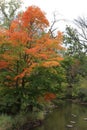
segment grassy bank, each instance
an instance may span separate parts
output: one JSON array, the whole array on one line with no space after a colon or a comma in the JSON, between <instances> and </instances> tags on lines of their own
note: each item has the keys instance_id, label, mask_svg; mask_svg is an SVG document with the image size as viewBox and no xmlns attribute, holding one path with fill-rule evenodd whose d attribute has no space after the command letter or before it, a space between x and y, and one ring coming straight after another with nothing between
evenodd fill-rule
<instances>
[{"instance_id":1,"label":"grassy bank","mask_svg":"<svg viewBox=\"0 0 87 130\"><path fill-rule=\"evenodd\" d=\"M44 118L44 114L41 110L41 112L35 112L29 113L23 114L25 113L19 113L19 114L15 116L11 116L4 114L3 113L0 117L0 130L20 130L24 129L25 126L25 130L28 126L28 129L32 127L34 127L41 124L41 122Z\"/></svg>"}]
</instances>

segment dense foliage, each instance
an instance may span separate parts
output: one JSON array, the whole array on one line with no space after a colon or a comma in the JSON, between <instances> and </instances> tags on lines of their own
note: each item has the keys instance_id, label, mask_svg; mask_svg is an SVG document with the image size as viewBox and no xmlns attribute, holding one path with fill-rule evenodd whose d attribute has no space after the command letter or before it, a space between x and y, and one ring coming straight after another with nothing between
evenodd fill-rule
<instances>
[{"instance_id":1,"label":"dense foliage","mask_svg":"<svg viewBox=\"0 0 87 130\"><path fill-rule=\"evenodd\" d=\"M0 12L2 17L2 20L0 26L0 113L13 114L17 114L21 111L27 112L32 111L36 108L42 110L45 103L50 101L56 98L58 99L69 98L78 98L83 101L87 99L85 92L87 87L81 87L80 83L82 84L84 78L86 82L87 72L87 46L85 41L80 37L84 35L78 33L77 29L67 26L64 34L59 31L54 34L53 27L55 23L55 20L50 28L49 22L44 12L40 8L36 6L32 6L28 7L25 11L17 14L18 9L21 5L21 2L17 3L17 1L13 1L6 3L1 2ZM6 8L9 11L7 16ZM84 22L83 20L79 23ZM63 42L64 48L62 45Z\"/></svg>"},{"instance_id":2,"label":"dense foliage","mask_svg":"<svg viewBox=\"0 0 87 130\"><path fill-rule=\"evenodd\" d=\"M11 21L11 24L8 29L5 29L4 26L0 28L0 81L0 85L2 98L1 99L0 98L1 102L0 112L8 113L12 113L14 114L20 111L21 110L33 110L33 106L39 107L39 98L43 97L44 100L50 100L56 97L56 90L59 88L62 81L63 80L62 73L59 72L59 78L58 75L58 69L55 68L58 67L60 71L60 61L63 60L62 56L57 52L63 50L63 48L61 44L62 42L62 33L60 32L54 37L56 38L52 38L50 32L45 31L48 26L49 26L49 22L45 16L44 12L42 12L40 8L35 6L30 6L22 13L18 14L18 15L15 19ZM58 77L58 82L57 80Z\"/></svg>"}]
</instances>

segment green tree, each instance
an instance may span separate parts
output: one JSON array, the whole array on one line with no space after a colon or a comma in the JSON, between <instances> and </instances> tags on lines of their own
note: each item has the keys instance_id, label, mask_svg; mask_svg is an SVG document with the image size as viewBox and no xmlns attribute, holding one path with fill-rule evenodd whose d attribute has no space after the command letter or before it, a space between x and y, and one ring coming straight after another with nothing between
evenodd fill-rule
<instances>
[{"instance_id":1,"label":"green tree","mask_svg":"<svg viewBox=\"0 0 87 130\"><path fill-rule=\"evenodd\" d=\"M73 57L75 60L77 59L79 63L78 72L77 70L78 74L79 74L83 76L85 76L87 71L86 66L87 61L87 57L85 52L86 48L85 49L84 51L84 45L83 47L84 43L83 45L82 42L80 39L78 31L75 29L70 27L66 27L66 31L64 37L64 44L66 48L65 56Z\"/></svg>"},{"instance_id":2,"label":"green tree","mask_svg":"<svg viewBox=\"0 0 87 130\"><path fill-rule=\"evenodd\" d=\"M67 26L64 34L64 44L66 48L66 50L65 54L69 56L73 56L71 57L76 56L79 58L81 58L81 54L82 55L85 53L81 50L83 50L83 46L80 42L79 36L77 30L69 26Z\"/></svg>"},{"instance_id":3,"label":"green tree","mask_svg":"<svg viewBox=\"0 0 87 130\"><path fill-rule=\"evenodd\" d=\"M0 25L6 28L9 28L11 24L11 21L15 19L13 18L16 18L18 11L21 6L22 3L21 0L8 0L10 1L6 0L0 0Z\"/></svg>"},{"instance_id":4,"label":"green tree","mask_svg":"<svg viewBox=\"0 0 87 130\"><path fill-rule=\"evenodd\" d=\"M83 45L81 41L80 42L80 38L77 30L73 28L72 28L69 26L67 26L66 29L64 36L64 45L66 48L64 56L65 57L63 63L62 61L62 66L65 68L66 72L66 80L68 84L68 89L66 90L70 90L69 93L71 92L71 94L69 96L71 95L72 97L72 90L75 84L80 80L80 76L86 76L87 68L86 70L87 58L86 53L85 53Z\"/></svg>"}]
</instances>

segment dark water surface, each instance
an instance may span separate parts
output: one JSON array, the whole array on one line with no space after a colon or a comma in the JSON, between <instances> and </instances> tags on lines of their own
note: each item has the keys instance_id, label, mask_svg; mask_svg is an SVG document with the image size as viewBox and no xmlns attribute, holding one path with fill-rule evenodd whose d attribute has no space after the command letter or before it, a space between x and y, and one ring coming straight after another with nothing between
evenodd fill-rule
<instances>
[{"instance_id":1,"label":"dark water surface","mask_svg":"<svg viewBox=\"0 0 87 130\"><path fill-rule=\"evenodd\" d=\"M82 105L74 104L70 102L65 103L63 106L60 106L47 116L47 117L44 122L42 126L32 129L33 130L87 130L87 119L86 121L87 115L87 106ZM73 128L68 128L71 127ZM70 126L67 126L68 125Z\"/></svg>"}]
</instances>

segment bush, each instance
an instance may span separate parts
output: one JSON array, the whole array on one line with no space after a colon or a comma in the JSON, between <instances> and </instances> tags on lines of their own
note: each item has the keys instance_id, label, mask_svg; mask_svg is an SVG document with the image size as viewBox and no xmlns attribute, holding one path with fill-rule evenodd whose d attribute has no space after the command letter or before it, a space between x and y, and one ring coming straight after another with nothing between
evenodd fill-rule
<instances>
[{"instance_id":1,"label":"bush","mask_svg":"<svg viewBox=\"0 0 87 130\"><path fill-rule=\"evenodd\" d=\"M19 130L21 126L22 127L27 121L26 116L23 114L20 113L14 117L13 128L15 130Z\"/></svg>"},{"instance_id":2,"label":"bush","mask_svg":"<svg viewBox=\"0 0 87 130\"><path fill-rule=\"evenodd\" d=\"M87 96L83 98L83 102L87 102Z\"/></svg>"},{"instance_id":3,"label":"bush","mask_svg":"<svg viewBox=\"0 0 87 130\"><path fill-rule=\"evenodd\" d=\"M65 101L60 99L57 99L53 101L54 105L56 106L60 106L65 104Z\"/></svg>"},{"instance_id":4,"label":"bush","mask_svg":"<svg viewBox=\"0 0 87 130\"><path fill-rule=\"evenodd\" d=\"M45 112L41 111L37 113L36 118L38 120L44 120L45 116L44 117L44 113Z\"/></svg>"},{"instance_id":5,"label":"bush","mask_svg":"<svg viewBox=\"0 0 87 130\"><path fill-rule=\"evenodd\" d=\"M3 88L0 92L0 113L8 114L13 115L11 114L16 114L20 111L21 103L21 96L19 92L20 92L20 90L12 89L8 88L10 89L6 88L4 90Z\"/></svg>"},{"instance_id":6,"label":"bush","mask_svg":"<svg viewBox=\"0 0 87 130\"><path fill-rule=\"evenodd\" d=\"M78 93L78 97L81 101L85 101L86 103L87 99L87 88L80 88Z\"/></svg>"},{"instance_id":7,"label":"bush","mask_svg":"<svg viewBox=\"0 0 87 130\"><path fill-rule=\"evenodd\" d=\"M33 112L31 113L20 113L17 115L12 117L5 114L2 114L0 117L0 130L18 130L22 128L25 124L29 124L29 122L31 122L32 120L32 122L36 120L43 120L44 118L43 112L36 112L38 113Z\"/></svg>"}]
</instances>

